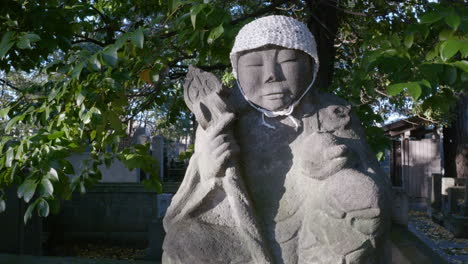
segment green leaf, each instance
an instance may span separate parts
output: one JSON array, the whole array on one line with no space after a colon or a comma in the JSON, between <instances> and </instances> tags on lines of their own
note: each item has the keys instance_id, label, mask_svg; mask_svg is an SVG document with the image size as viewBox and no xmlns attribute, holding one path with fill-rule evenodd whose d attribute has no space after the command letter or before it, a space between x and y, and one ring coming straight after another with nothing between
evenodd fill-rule
<instances>
[{"instance_id":1,"label":"green leaf","mask_svg":"<svg viewBox=\"0 0 468 264\"><path fill-rule=\"evenodd\" d=\"M115 47L109 47L102 53L102 57L105 63L110 66L112 67L116 67L118 62L118 57L117 48Z\"/></svg>"},{"instance_id":2,"label":"green leaf","mask_svg":"<svg viewBox=\"0 0 468 264\"><path fill-rule=\"evenodd\" d=\"M399 83L397 84L390 85L387 87L387 91L389 95L394 96L402 92L407 85L406 83Z\"/></svg>"},{"instance_id":3,"label":"green leaf","mask_svg":"<svg viewBox=\"0 0 468 264\"><path fill-rule=\"evenodd\" d=\"M24 146L22 142L16 149L16 154L14 159L20 161L23 153L23 146Z\"/></svg>"},{"instance_id":4,"label":"green leaf","mask_svg":"<svg viewBox=\"0 0 468 264\"><path fill-rule=\"evenodd\" d=\"M52 89L49 93L48 97L48 101L50 102L56 98L59 92L59 89L53 88L55 89Z\"/></svg>"},{"instance_id":5,"label":"green leaf","mask_svg":"<svg viewBox=\"0 0 468 264\"><path fill-rule=\"evenodd\" d=\"M413 83L408 83L407 90L410 95L414 100L415 101L419 98L422 92L422 90L419 84L415 82L411 82Z\"/></svg>"},{"instance_id":6,"label":"green leaf","mask_svg":"<svg viewBox=\"0 0 468 264\"><path fill-rule=\"evenodd\" d=\"M81 194L85 194L86 192L86 188L83 181L82 180L79 184L80 190L79 190Z\"/></svg>"},{"instance_id":7,"label":"green leaf","mask_svg":"<svg viewBox=\"0 0 468 264\"><path fill-rule=\"evenodd\" d=\"M197 15L208 5L204 4L197 4L199 5L194 5L190 10L190 16L193 28L196 29L196 23Z\"/></svg>"},{"instance_id":8,"label":"green leaf","mask_svg":"<svg viewBox=\"0 0 468 264\"><path fill-rule=\"evenodd\" d=\"M142 28L138 28L131 36L131 40L134 45L139 48L143 48L144 42L144 35L143 30Z\"/></svg>"},{"instance_id":9,"label":"green leaf","mask_svg":"<svg viewBox=\"0 0 468 264\"><path fill-rule=\"evenodd\" d=\"M460 60L462 61L457 61L451 64L454 65L462 70L466 72L468 72L468 61L464 60Z\"/></svg>"},{"instance_id":10,"label":"green leaf","mask_svg":"<svg viewBox=\"0 0 468 264\"><path fill-rule=\"evenodd\" d=\"M2 199L0 199L0 213L3 213L6 209L6 204L4 200Z\"/></svg>"},{"instance_id":11,"label":"green leaf","mask_svg":"<svg viewBox=\"0 0 468 264\"><path fill-rule=\"evenodd\" d=\"M85 64L85 62L80 62L82 63L79 63L74 67L72 72L71 75L73 79L79 79L80 75Z\"/></svg>"},{"instance_id":12,"label":"green leaf","mask_svg":"<svg viewBox=\"0 0 468 264\"><path fill-rule=\"evenodd\" d=\"M94 55L89 58L89 63L91 67L91 69L95 71L99 71L101 68L101 63L97 57L97 54Z\"/></svg>"},{"instance_id":13,"label":"green leaf","mask_svg":"<svg viewBox=\"0 0 468 264\"><path fill-rule=\"evenodd\" d=\"M108 113L107 117L109 120L111 126L114 130L118 131L122 131L122 122L119 118L115 113Z\"/></svg>"},{"instance_id":14,"label":"green leaf","mask_svg":"<svg viewBox=\"0 0 468 264\"><path fill-rule=\"evenodd\" d=\"M440 47L440 55L442 60L445 61L449 60L451 58L458 52L461 47L461 43L457 40L447 40L442 43Z\"/></svg>"},{"instance_id":15,"label":"green leaf","mask_svg":"<svg viewBox=\"0 0 468 264\"><path fill-rule=\"evenodd\" d=\"M18 188L18 192L17 190L18 197L19 199L23 198L26 203L29 203L35 192L37 185L36 181L35 181L31 179L26 179Z\"/></svg>"},{"instance_id":16,"label":"green leaf","mask_svg":"<svg viewBox=\"0 0 468 264\"><path fill-rule=\"evenodd\" d=\"M406 36L404 40L404 45L408 48L410 48L413 44L414 38L414 34L410 34L406 35Z\"/></svg>"},{"instance_id":17,"label":"green leaf","mask_svg":"<svg viewBox=\"0 0 468 264\"><path fill-rule=\"evenodd\" d=\"M30 42L36 42L40 40L41 39L39 35L33 33L29 33L24 36L29 39Z\"/></svg>"},{"instance_id":18,"label":"green leaf","mask_svg":"<svg viewBox=\"0 0 468 264\"><path fill-rule=\"evenodd\" d=\"M454 31L449 29L445 29L445 30L440 31L439 36L439 40L443 41L445 40L452 39L453 37Z\"/></svg>"},{"instance_id":19,"label":"green leaf","mask_svg":"<svg viewBox=\"0 0 468 264\"><path fill-rule=\"evenodd\" d=\"M0 109L0 119L3 119L7 117L5 116L7 116L10 109L12 108L9 107L5 107L7 108Z\"/></svg>"},{"instance_id":20,"label":"green leaf","mask_svg":"<svg viewBox=\"0 0 468 264\"><path fill-rule=\"evenodd\" d=\"M437 55L438 54L436 50L434 49L432 49L426 54L425 59L429 61L434 59Z\"/></svg>"},{"instance_id":21,"label":"green leaf","mask_svg":"<svg viewBox=\"0 0 468 264\"><path fill-rule=\"evenodd\" d=\"M90 139L93 140L96 138L96 132L97 134L96 130L92 130L94 131L91 131L90 135Z\"/></svg>"},{"instance_id":22,"label":"green leaf","mask_svg":"<svg viewBox=\"0 0 468 264\"><path fill-rule=\"evenodd\" d=\"M457 29L461 22L460 16L454 12L453 11L450 15L445 17L445 21L449 26L455 30L457 30Z\"/></svg>"},{"instance_id":23,"label":"green leaf","mask_svg":"<svg viewBox=\"0 0 468 264\"><path fill-rule=\"evenodd\" d=\"M4 33L0 42L0 61L5 56L14 44L13 38L14 34L13 32L7 32L5 33Z\"/></svg>"},{"instance_id":24,"label":"green leaf","mask_svg":"<svg viewBox=\"0 0 468 264\"><path fill-rule=\"evenodd\" d=\"M35 201L35 202L29 205L25 213L24 218L24 224L27 224L27 221L32 217L32 213L37 204L38 200Z\"/></svg>"},{"instance_id":25,"label":"green leaf","mask_svg":"<svg viewBox=\"0 0 468 264\"><path fill-rule=\"evenodd\" d=\"M443 14L442 14L439 12L430 12L428 13L423 15L420 19L420 23L425 24L430 24L436 22L441 19L443 18Z\"/></svg>"},{"instance_id":26,"label":"green leaf","mask_svg":"<svg viewBox=\"0 0 468 264\"><path fill-rule=\"evenodd\" d=\"M58 181L59 179L57 171L53 168L50 168L49 172L46 174L46 178L47 178L53 181Z\"/></svg>"},{"instance_id":27,"label":"green leaf","mask_svg":"<svg viewBox=\"0 0 468 264\"><path fill-rule=\"evenodd\" d=\"M23 36L21 37L20 37L16 44L16 46L20 49L32 49L32 47L30 41L27 37Z\"/></svg>"},{"instance_id":28,"label":"green leaf","mask_svg":"<svg viewBox=\"0 0 468 264\"><path fill-rule=\"evenodd\" d=\"M36 34L30 33L24 35L19 38L16 44L19 49L32 49L31 43L39 41L41 38Z\"/></svg>"},{"instance_id":29,"label":"green leaf","mask_svg":"<svg viewBox=\"0 0 468 264\"><path fill-rule=\"evenodd\" d=\"M385 153L383 151L379 151L378 153L377 151L376 157L378 161L382 161L385 156Z\"/></svg>"},{"instance_id":30,"label":"green leaf","mask_svg":"<svg viewBox=\"0 0 468 264\"><path fill-rule=\"evenodd\" d=\"M466 40L460 41L461 44L460 51L462 55L462 58L467 58L468 56L468 41Z\"/></svg>"},{"instance_id":31,"label":"green leaf","mask_svg":"<svg viewBox=\"0 0 468 264\"><path fill-rule=\"evenodd\" d=\"M100 110L95 107L91 107L87 113L82 118L83 123L86 124L90 123L91 119L93 115L93 114L97 113L95 114L99 114L101 113Z\"/></svg>"},{"instance_id":32,"label":"green leaf","mask_svg":"<svg viewBox=\"0 0 468 264\"><path fill-rule=\"evenodd\" d=\"M169 0L169 5L167 6L169 6L171 11L173 11L177 8L182 4L180 0Z\"/></svg>"},{"instance_id":33,"label":"green leaf","mask_svg":"<svg viewBox=\"0 0 468 264\"><path fill-rule=\"evenodd\" d=\"M5 127L5 131L8 133L10 132L14 125L15 125L20 121L24 119L24 115L19 115L21 116L16 116L9 120L9 121Z\"/></svg>"},{"instance_id":34,"label":"green leaf","mask_svg":"<svg viewBox=\"0 0 468 264\"><path fill-rule=\"evenodd\" d=\"M50 180L46 178L44 178L41 180L40 187L40 194L45 197L52 197L53 195L54 189L52 184Z\"/></svg>"},{"instance_id":35,"label":"green leaf","mask_svg":"<svg viewBox=\"0 0 468 264\"><path fill-rule=\"evenodd\" d=\"M461 74L461 78L460 76L462 82L468 82L468 72L462 72Z\"/></svg>"},{"instance_id":36,"label":"green leaf","mask_svg":"<svg viewBox=\"0 0 468 264\"><path fill-rule=\"evenodd\" d=\"M84 116L82 119L82 121L85 125L86 124L90 123L92 115L92 114L93 113L88 111Z\"/></svg>"},{"instance_id":37,"label":"green leaf","mask_svg":"<svg viewBox=\"0 0 468 264\"><path fill-rule=\"evenodd\" d=\"M81 106L82 102L84 101L85 97L82 93L80 93L76 96L76 100L77 106Z\"/></svg>"},{"instance_id":38,"label":"green leaf","mask_svg":"<svg viewBox=\"0 0 468 264\"><path fill-rule=\"evenodd\" d=\"M211 44L224 33L223 23L222 25L221 23L219 26L211 30L211 31L209 35L207 40L208 44Z\"/></svg>"},{"instance_id":39,"label":"green leaf","mask_svg":"<svg viewBox=\"0 0 468 264\"><path fill-rule=\"evenodd\" d=\"M396 95L402 92L405 88L407 89L409 94L413 97L413 99L417 100L421 94L421 89L420 85L416 82L409 82L405 83L399 83L388 86L387 89L388 94L392 96Z\"/></svg>"},{"instance_id":40,"label":"green leaf","mask_svg":"<svg viewBox=\"0 0 468 264\"><path fill-rule=\"evenodd\" d=\"M41 217L47 217L49 214L49 205L46 200L42 199L40 199L37 205L38 216L39 215Z\"/></svg>"},{"instance_id":41,"label":"green leaf","mask_svg":"<svg viewBox=\"0 0 468 264\"><path fill-rule=\"evenodd\" d=\"M146 179L142 182L144 186L147 190L153 190L157 192L158 193L162 193L163 189L161 182L157 180L150 179Z\"/></svg>"},{"instance_id":42,"label":"green leaf","mask_svg":"<svg viewBox=\"0 0 468 264\"><path fill-rule=\"evenodd\" d=\"M6 167L8 168L12 166L12 162L14 158L14 149L10 147L9 147L6 153L5 166Z\"/></svg>"},{"instance_id":43,"label":"green leaf","mask_svg":"<svg viewBox=\"0 0 468 264\"><path fill-rule=\"evenodd\" d=\"M455 83L457 79L457 69L454 67L450 66L446 65L448 66L445 66L444 75L444 80L447 84L451 85Z\"/></svg>"},{"instance_id":44,"label":"green leaf","mask_svg":"<svg viewBox=\"0 0 468 264\"><path fill-rule=\"evenodd\" d=\"M65 133L64 131L56 131L58 132L54 132L53 134L48 135L48 139L51 140L58 139L56 138L62 137L66 134Z\"/></svg>"}]
</instances>

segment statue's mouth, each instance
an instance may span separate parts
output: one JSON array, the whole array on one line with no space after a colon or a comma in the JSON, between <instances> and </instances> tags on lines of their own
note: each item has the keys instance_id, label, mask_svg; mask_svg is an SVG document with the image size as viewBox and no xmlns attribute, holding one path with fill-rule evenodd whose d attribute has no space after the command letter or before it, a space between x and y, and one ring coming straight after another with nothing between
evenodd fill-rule
<instances>
[{"instance_id":1,"label":"statue's mouth","mask_svg":"<svg viewBox=\"0 0 468 264\"><path fill-rule=\"evenodd\" d=\"M274 92L264 93L266 94L262 95L268 99L272 100L279 99L283 99L285 97L289 97L289 92L287 91L276 91L278 92Z\"/></svg>"}]
</instances>

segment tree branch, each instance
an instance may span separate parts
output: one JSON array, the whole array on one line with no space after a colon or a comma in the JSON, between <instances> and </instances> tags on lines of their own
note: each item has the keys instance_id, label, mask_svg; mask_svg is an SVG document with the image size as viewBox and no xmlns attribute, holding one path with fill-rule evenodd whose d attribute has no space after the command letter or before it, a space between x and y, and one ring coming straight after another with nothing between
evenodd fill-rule
<instances>
[{"instance_id":1,"label":"tree branch","mask_svg":"<svg viewBox=\"0 0 468 264\"><path fill-rule=\"evenodd\" d=\"M391 98L392 97L387 94L383 92L378 89L374 89L374 91L381 95L385 97Z\"/></svg>"},{"instance_id":2,"label":"tree branch","mask_svg":"<svg viewBox=\"0 0 468 264\"><path fill-rule=\"evenodd\" d=\"M81 38L81 40L77 40L72 42L72 44L82 43L84 42L88 42L96 44L102 47L105 47L106 45L106 44L102 42L85 36L81 35L75 35L75 37L80 38Z\"/></svg>"},{"instance_id":3,"label":"tree branch","mask_svg":"<svg viewBox=\"0 0 468 264\"><path fill-rule=\"evenodd\" d=\"M102 18L105 23L109 24L109 18L103 13L95 7L92 5L90 5L91 8L98 13L101 18Z\"/></svg>"},{"instance_id":4,"label":"tree branch","mask_svg":"<svg viewBox=\"0 0 468 264\"><path fill-rule=\"evenodd\" d=\"M228 65L222 64L219 63L219 64L203 66L204 65L199 66L195 66L205 71L218 70L223 70L229 67ZM183 68L185 69L189 67L186 65L176 65L173 67Z\"/></svg>"},{"instance_id":5,"label":"tree branch","mask_svg":"<svg viewBox=\"0 0 468 264\"><path fill-rule=\"evenodd\" d=\"M275 9L279 6L286 3L292 1L290 0L279 0L272 4L257 11L239 18L231 21L230 23L231 25L235 25L245 20L245 19L257 17L274 10Z\"/></svg>"},{"instance_id":6,"label":"tree branch","mask_svg":"<svg viewBox=\"0 0 468 264\"><path fill-rule=\"evenodd\" d=\"M338 10L344 12L344 13L358 16L362 16L366 17L369 15L360 12L356 12L352 11L339 7L336 5L328 3L328 1L324 1L324 5L325 4Z\"/></svg>"},{"instance_id":7,"label":"tree branch","mask_svg":"<svg viewBox=\"0 0 468 264\"><path fill-rule=\"evenodd\" d=\"M20 89L13 85L9 82L7 80L1 79L0 78L0 83L1 81L3 85L6 85L11 88L19 92L22 92Z\"/></svg>"}]
</instances>

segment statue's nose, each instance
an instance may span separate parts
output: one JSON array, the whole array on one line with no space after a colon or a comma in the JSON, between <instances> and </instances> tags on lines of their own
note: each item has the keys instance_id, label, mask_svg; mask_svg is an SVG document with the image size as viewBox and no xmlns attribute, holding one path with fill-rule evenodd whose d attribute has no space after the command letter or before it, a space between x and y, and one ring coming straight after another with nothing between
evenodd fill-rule
<instances>
[{"instance_id":1,"label":"statue's nose","mask_svg":"<svg viewBox=\"0 0 468 264\"><path fill-rule=\"evenodd\" d=\"M279 65L275 62L270 62L265 64L264 78L264 82L266 83L275 82L281 81L281 73Z\"/></svg>"}]
</instances>

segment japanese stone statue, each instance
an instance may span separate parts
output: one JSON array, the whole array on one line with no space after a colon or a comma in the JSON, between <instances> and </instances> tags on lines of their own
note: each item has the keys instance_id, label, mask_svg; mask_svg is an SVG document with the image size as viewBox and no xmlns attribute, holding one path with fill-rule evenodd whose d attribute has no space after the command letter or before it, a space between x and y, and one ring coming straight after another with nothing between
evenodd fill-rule
<instances>
[{"instance_id":1,"label":"japanese stone statue","mask_svg":"<svg viewBox=\"0 0 468 264\"><path fill-rule=\"evenodd\" d=\"M191 67L184 88L185 101L196 117L198 124L195 141L195 150L183 181L170 206L164 219L166 233L162 264L246 263L253 264L299 264L390 263L387 235L389 227L389 184L367 144L359 121L348 103L333 95L320 92L313 87L319 64L314 37L303 23L286 16L266 16L244 26L237 35L230 57L234 75L237 81L236 87L224 87L214 75Z\"/></svg>"}]
</instances>

